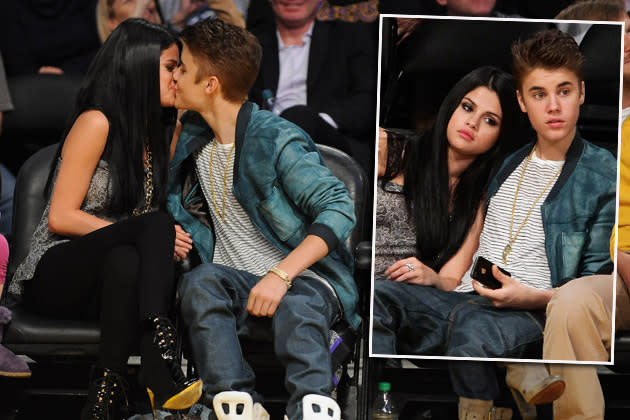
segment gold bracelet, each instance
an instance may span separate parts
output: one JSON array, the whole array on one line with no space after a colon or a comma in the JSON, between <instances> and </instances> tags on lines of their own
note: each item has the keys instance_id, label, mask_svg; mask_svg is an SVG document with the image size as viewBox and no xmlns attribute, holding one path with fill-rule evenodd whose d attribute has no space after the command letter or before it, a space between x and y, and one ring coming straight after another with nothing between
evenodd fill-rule
<instances>
[{"instance_id":1,"label":"gold bracelet","mask_svg":"<svg viewBox=\"0 0 630 420\"><path fill-rule=\"evenodd\" d=\"M292 286L292 280L290 280L288 274L276 266L274 266L268 270L268 273L272 273L279 277L280 278L285 282L287 286L287 290L289 290Z\"/></svg>"}]
</instances>

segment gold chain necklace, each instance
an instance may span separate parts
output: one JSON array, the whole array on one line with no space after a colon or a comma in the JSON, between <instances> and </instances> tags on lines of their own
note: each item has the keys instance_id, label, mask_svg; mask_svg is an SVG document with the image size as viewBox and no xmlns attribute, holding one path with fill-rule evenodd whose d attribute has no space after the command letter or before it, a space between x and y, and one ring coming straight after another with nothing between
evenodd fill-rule
<instances>
[{"instance_id":1,"label":"gold chain necklace","mask_svg":"<svg viewBox=\"0 0 630 420\"><path fill-rule=\"evenodd\" d=\"M224 171L223 180L222 208L222 211L220 212L217 205L215 197L214 185L213 178L213 161L214 149L216 142L216 138L213 138L210 155L209 172L210 170L210 185L213 204L216 214L221 217L221 221L224 223L226 194L227 174L229 166L230 160L234 150L235 142L232 145L230 149Z\"/></svg>"},{"instance_id":2,"label":"gold chain necklace","mask_svg":"<svg viewBox=\"0 0 630 420\"><path fill-rule=\"evenodd\" d=\"M151 149L148 143L145 146L146 156L144 164L145 170L145 205L143 209L134 209L132 213L135 216L137 216L148 213L151 209L151 205L153 193L153 188L152 155Z\"/></svg>"},{"instance_id":3,"label":"gold chain necklace","mask_svg":"<svg viewBox=\"0 0 630 420\"><path fill-rule=\"evenodd\" d=\"M512 250L512 246L528 219L538 201L557 178L563 166L560 167L538 195L529 209L526 215L515 234L513 236L513 227L517 198L526 170L535 150L535 146L529 154L525 163L518 182L512 205L511 212L509 238L509 242L505 247L502 254L504 266L508 264L507 259Z\"/></svg>"}]
</instances>

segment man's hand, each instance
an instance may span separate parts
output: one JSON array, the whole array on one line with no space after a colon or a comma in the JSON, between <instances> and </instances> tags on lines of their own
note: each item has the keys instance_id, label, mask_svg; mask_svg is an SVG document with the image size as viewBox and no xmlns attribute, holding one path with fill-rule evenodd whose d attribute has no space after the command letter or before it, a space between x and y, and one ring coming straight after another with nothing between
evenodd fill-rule
<instances>
[{"instance_id":1,"label":"man's hand","mask_svg":"<svg viewBox=\"0 0 630 420\"><path fill-rule=\"evenodd\" d=\"M253 316L263 316L272 317L277 309L282 299L288 290L287 284L279 277L272 273L268 273L254 286L250 292L246 308L246 311Z\"/></svg>"},{"instance_id":2,"label":"man's hand","mask_svg":"<svg viewBox=\"0 0 630 420\"><path fill-rule=\"evenodd\" d=\"M438 276L436 272L421 262L415 257L411 257L399 260L386 269L385 273L388 277L389 280L414 284L430 286L436 286L438 282Z\"/></svg>"},{"instance_id":3,"label":"man's hand","mask_svg":"<svg viewBox=\"0 0 630 420\"><path fill-rule=\"evenodd\" d=\"M193 241L189 233L185 232L181 226L176 224L175 227L175 238L174 253L174 257L176 261L186 258L188 253L192 248Z\"/></svg>"},{"instance_id":4,"label":"man's hand","mask_svg":"<svg viewBox=\"0 0 630 420\"><path fill-rule=\"evenodd\" d=\"M492 272L495 278L502 284L501 288L494 290L484 286L474 279L472 283L473 287L478 294L491 300L494 306L498 308L506 308L527 310L540 309L544 308L552 295L552 291L543 290L539 290L525 285L501 272L496 265L492 265Z\"/></svg>"}]
</instances>

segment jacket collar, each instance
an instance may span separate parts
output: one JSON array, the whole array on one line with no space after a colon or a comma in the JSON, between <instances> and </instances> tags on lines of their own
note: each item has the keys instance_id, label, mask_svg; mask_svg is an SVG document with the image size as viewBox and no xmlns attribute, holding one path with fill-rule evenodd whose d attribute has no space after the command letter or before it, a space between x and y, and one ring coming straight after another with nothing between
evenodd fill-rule
<instances>
[{"instance_id":1,"label":"jacket collar","mask_svg":"<svg viewBox=\"0 0 630 420\"><path fill-rule=\"evenodd\" d=\"M557 196L568 179L573 172L586 144L577 129L576 133L568 150L565 157L565 162L558 178L552 189L545 200L545 202L551 201ZM495 193L507 178L530 153L536 142L531 142L526 145L509 157L507 162L499 172L497 173L493 191L489 192L488 199Z\"/></svg>"},{"instance_id":2,"label":"jacket collar","mask_svg":"<svg viewBox=\"0 0 630 420\"><path fill-rule=\"evenodd\" d=\"M187 111L181 116L182 130L179 137L177 146L170 166L172 168L178 165L189 156L197 150L211 141L214 135L210 127L200 114L194 111ZM252 112L259 108L253 103L248 101L243 103L237 116L235 139L236 143L235 152L235 162L237 162L241 151L246 131ZM235 179L237 174L237 166L235 166L234 173Z\"/></svg>"}]
</instances>

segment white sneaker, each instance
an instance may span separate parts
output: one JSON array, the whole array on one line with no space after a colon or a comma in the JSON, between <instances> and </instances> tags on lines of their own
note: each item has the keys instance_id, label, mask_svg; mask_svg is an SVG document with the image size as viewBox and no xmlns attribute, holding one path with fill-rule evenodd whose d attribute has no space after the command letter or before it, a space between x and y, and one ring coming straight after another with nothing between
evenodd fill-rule
<instances>
[{"instance_id":1,"label":"white sneaker","mask_svg":"<svg viewBox=\"0 0 630 420\"><path fill-rule=\"evenodd\" d=\"M213 409L218 420L270 420L269 414L260 403L254 403L250 395L246 392L232 391L225 391L215 395L213 402ZM237 409L240 404L242 406L242 410Z\"/></svg>"},{"instance_id":2,"label":"white sneaker","mask_svg":"<svg viewBox=\"0 0 630 420\"><path fill-rule=\"evenodd\" d=\"M340 408L335 400L326 396L314 394L309 394L303 397L302 402L303 420L340 420L341 416L341 412Z\"/></svg>"}]
</instances>

